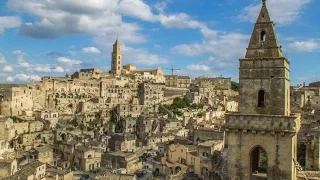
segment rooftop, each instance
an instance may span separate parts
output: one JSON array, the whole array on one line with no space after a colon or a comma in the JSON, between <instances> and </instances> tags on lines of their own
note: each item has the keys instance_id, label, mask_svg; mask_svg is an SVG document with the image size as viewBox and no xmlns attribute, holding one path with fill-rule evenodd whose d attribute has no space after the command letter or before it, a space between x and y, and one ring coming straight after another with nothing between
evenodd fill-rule
<instances>
[{"instance_id":1,"label":"rooftop","mask_svg":"<svg viewBox=\"0 0 320 180\"><path fill-rule=\"evenodd\" d=\"M199 143L198 146L212 147L213 146L224 142L220 140L209 140L211 141L202 142L204 143Z\"/></svg>"},{"instance_id":2,"label":"rooftop","mask_svg":"<svg viewBox=\"0 0 320 180\"><path fill-rule=\"evenodd\" d=\"M27 164L23 166L22 165L22 169L31 167L34 168L38 168L38 167L43 165L46 163L43 163L37 160L33 161L32 161Z\"/></svg>"}]
</instances>

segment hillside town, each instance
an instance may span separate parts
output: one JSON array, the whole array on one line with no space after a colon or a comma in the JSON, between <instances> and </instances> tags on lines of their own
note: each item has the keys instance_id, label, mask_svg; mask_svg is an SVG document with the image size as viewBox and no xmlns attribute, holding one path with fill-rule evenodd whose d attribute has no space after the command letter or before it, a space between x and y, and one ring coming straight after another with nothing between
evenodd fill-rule
<instances>
[{"instance_id":1,"label":"hillside town","mask_svg":"<svg viewBox=\"0 0 320 180\"><path fill-rule=\"evenodd\" d=\"M265 0L263 0L261 9L254 27L245 57L239 57L239 83L229 77L208 77L200 75L195 78L173 74L165 75L162 66L151 69L139 69L133 64L123 64L121 39L116 39L113 48L110 71L104 71L98 68L80 69L72 74L67 74L63 77L43 76L40 81L31 81L25 84L0 84L0 179L7 180L137 180L233 180L237 179L250 180L289 180L320 179L320 123L320 82L307 84L290 85L290 61L283 56L281 47L278 43L274 25L269 16Z\"/></svg>"}]
</instances>

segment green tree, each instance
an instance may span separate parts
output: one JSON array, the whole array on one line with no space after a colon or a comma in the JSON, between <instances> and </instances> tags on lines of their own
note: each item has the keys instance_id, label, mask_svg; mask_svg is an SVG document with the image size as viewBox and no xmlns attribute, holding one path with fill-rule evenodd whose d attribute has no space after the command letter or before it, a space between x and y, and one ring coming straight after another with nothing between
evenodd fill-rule
<instances>
[{"instance_id":1,"label":"green tree","mask_svg":"<svg viewBox=\"0 0 320 180\"><path fill-rule=\"evenodd\" d=\"M231 89L235 91L238 91L239 87L239 83L238 83L234 81L232 81L231 84Z\"/></svg>"},{"instance_id":2,"label":"green tree","mask_svg":"<svg viewBox=\"0 0 320 180\"><path fill-rule=\"evenodd\" d=\"M115 111L115 109L113 109L112 111L111 109L110 116L110 121L109 122L116 124L117 122L117 115Z\"/></svg>"}]
</instances>

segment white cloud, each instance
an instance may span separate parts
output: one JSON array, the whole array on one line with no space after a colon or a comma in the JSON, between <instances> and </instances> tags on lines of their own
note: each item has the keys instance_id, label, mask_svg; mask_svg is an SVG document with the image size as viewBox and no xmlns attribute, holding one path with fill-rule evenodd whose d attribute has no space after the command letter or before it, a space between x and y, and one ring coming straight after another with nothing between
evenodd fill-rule
<instances>
[{"instance_id":1,"label":"white cloud","mask_svg":"<svg viewBox=\"0 0 320 180\"><path fill-rule=\"evenodd\" d=\"M269 0L267 1L267 5L270 15L272 20L276 23L282 25L290 24L297 20L300 16L302 12L301 11L304 7L312 1L313 0ZM258 4L252 4L248 6L247 6L243 9L241 14L237 16L237 19L241 21L245 21L254 22L256 19L258 15L261 8L261 1L257 1L260 3Z\"/></svg>"},{"instance_id":2,"label":"white cloud","mask_svg":"<svg viewBox=\"0 0 320 180\"><path fill-rule=\"evenodd\" d=\"M170 51L175 54L178 54L186 56L199 56L206 52L204 45L205 44L201 44L195 43L193 44L184 44L173 47Z\"/></svg>"},{"instance_id":3,"label":"white cloud","mask_svg":"<svg viewBox=\"0 0 320 180\"><path fill-rule=\"evenodd\" d=\"M6 79L7 82L11 82L10 83L14 81L14 77L8 76Z\"/></svg>"},{"instance_id":4,"label":"white cloud","mask_svg":"<svg viewBox=\"0 0 320 180\"><path fill-rule=\"evenodd\" d=\"M184 13L179 13L177 14L166 15L160 14L159 17L160 23L164 26L168 28L193 28L191 29L200 28L204 28L205 26L206 25L198 21L192 19L191 17Z\"/></svg>"},{"instance_id":5,"label":"white cloud","mask_svg":"<svg viewBox=\"0 0 320 180\"><path fill-rule=\"evenodd\" d=\"M49 65L42 65L38 64L37 66L36 64L34 68L33 66L33 70L37 72L41 72L46 73L51 72L51 69Z\"/></svg>"},{"instance_id":6,"label":"white cloud","mask_svg":"<svg viewBox=\"0 0 320 180\"><path fill-rule=\"evenodd\" d=\"M204 54L210 54L209 62L215 63L215 67L218 68L226 67L228 65L233 64L233 65L237 63L239 58L244 57L245 49L247 47L250 36L238 33L219 33L221 34L211 33L215 32L211 30L209 31L212 32L206 35L205 40L201 43L186 44L178 45L170 49L171 53L187 56L200 56ZM229 40L232 39L232 41Z\"/></svg>"},{"instance_id":7,"label":"white cloud","mask_svg":"<svg viewBox=\"0 0 320 180\"><path fill-rule=\"evenodd\" d=\"M119 32L122 31L121 34L139 36L144 36L137 32L141 28L134 28L139 25L132 23L126 23L122 21L122 16L118 13L125 13L130 16L136 17L145 20L152 20L154 15L151 12L149 6L140 0L87 0L80 3L76 0L67 0L69 1L61 0L52 1L44 0L28 0L21 4L21 0L8 0L7 5L10 9L20 12L26 13L36 17L36 21L23 24L19 30L19 34L35 38L54 38L61 35L72 34L87 34L98 35L106 33L109 34L113 34L112 39L114 39L118 35L120 36ZM134 39L142 40L142 37Z\"/></svg>"},{"instance_id":8,"label":"white cloud","mask_svg":"<svg viewBox=\"0 0 320 180\"><path fill-rule=\"evenodd\" d=\"M38 64L33 66L36 66L33 69L33 71L38 72L47 73L52 72L56 72L60 73L64 72L64 69L60 66L53 65L49 64Z\"/></svg>"},{"instance_id":9,"label":"white cloud","mask_svg":"<svg viewBox=\"0 0 320 180\"><path fill-rule=\"evenodd\" d=\"M28 63L26 62L18 62L18 66L25 68L28 68L32 66Z\"/></svg>"},{"instance_id":10,"label":"white cloud","mask_svg":"<svg viewBox=\"0 0 320 180\"><path fill-rule=\"evenodd\" d=\"M11 66L7 65L5 66L4 66L2 70L4 71L2 72L12 72L13 70L13 68Z\"/></svg>"},{"instance_id":11,"label":"white cloud","mask_svg":"<svg viewBox=\"0 0 320 180\"><path fill-rule=\"evenodd\" d=\"M4 56L0 53L0 64L4 64L7 63L7 62Z\"/></svg>"},{"instance_id":12,"label":"white cloud","mask_svg":"<svg viewBox=\"0 0 320 180\"><path fill-rule=\"evenodd\" d=\"M310 40L306 41L296 41L289 44L289 48L290 48L296 51L303 52L312 52L318 49L319 48L319 44L313 40Z\"/></svg>"},{"instance_id":13,"label":"white cloud","mask_svg":"<svg viewBox=\"0 0 320 180\"><path fill-rule=\"evenodd\" d=\"M187 69L191 71L206 72L211 70L211 68L209 66L201 64L190 64L192 65L188 65L187 68Z\"/></svg>"},{"instance_id":14,"label":"white cloud","mask_svg":"<svg viewBox=\"0 0 320 180\"><path fill-rule=\"evenodd\" d=\"M134 17L147 21L156 21L158 17L151 12L151 8L141 0L121 0L119 4L119 8L118 11L122 14Z\"/></svg>"},{"instance_id":15,"label":"white cloud","mask_svg":"<svg viewBox=\"0 0 320 180\"><path fill-rule=\"evenodd\" d=\"M168 4L168 1L166 0L162 0L164 1L158 1L155 5L155 7L157 10L158 11L162 13L163 13L166 8Z\"/></svg>"},{"instance_id":16,"label":"white cloud","mask_svg":"<svg viewBox=\"0 0 320 180\"><path fill-rule=\"evenodd\" d=\"M34 80L35 81L40 81L41 79L41 77L37 75L33 75L21 74L17 74L14 76L8 76L6 80L8 82L17 82L15 81L21 82L25 82Z\"/></svg>"},{"instance_id":17,"label":"white cloud","mask_svg":"<svg viewBox=\"0 0 320 180\"><path fill-rule=\"evenodd\" d=\"M11 28L15 28L20 26L21 25L21 21L19 17L15 16L0 16L0 34L4 32L6 30L4 29Z\"/></svg>"},{"instance_id":18,"label":"white cloud","mask_svg":"<svg viewBox=\"0 0 320 180\"><path fill-rule=\"evenodd\" d=\"M153 54L144 49L136 49L131 47L125 46L122 47L123 53L123 59L126 60L126 63L132 63L140 65L148 66L158 64L164 64L168 62L168 60L164 57L162 57L156 54Z\"/></svg>"},{"instance_id":19,"label":"white cloud","mask_svg":"<svg viewBox=\"0 0 320 180\"><path fill-rule=\"evenodd\" d=\"M85 47L87 48L83 48L82 51L83 53L90 54L100 54L101 53L100 50L95 47Z\"/></svg>"},{"instance_id":20,"label":"white cloud","mask_svg":"<svg viewBox=\"0 0 320 180\"><path fill-rule=\"evenodd\" d=\"M15 50L11 52L14 54L17 55L25 55L25 53L20 50Z\"/></svg>"},{"instance_id":21,"label":"white cloud","mask_svg":"<svg viewBox=\"0 0 320 180\"><path fill-rule=\"evenodd\" d=\"M64 69L60 66L55 67L52 71L54 72L63 73L64 71Z\"/></svg>"},{"instance_id":22,"label":"white cloud","mask_svg":"<svg viewBox=\"0 0 320 180\"><path fill-rule=\"evenodd\" d=\"M57 57L57 62L63 65L65 65L69 67L76 66L80 65L82 62L77 60L73 60L65 57L59 57L58 59Z\"/></svg>"}]
</instances>

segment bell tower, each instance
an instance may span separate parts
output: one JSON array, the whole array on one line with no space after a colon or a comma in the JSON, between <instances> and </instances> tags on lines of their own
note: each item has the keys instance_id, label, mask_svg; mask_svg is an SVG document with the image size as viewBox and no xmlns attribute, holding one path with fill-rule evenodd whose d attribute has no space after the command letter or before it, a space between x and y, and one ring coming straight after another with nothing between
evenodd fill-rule
<instances>
[{"instance_id":1,"label":"bell tower","mask_svg":"<svg viewBox=\"0 0 320 180\"><path fill-rule=\"evenodd\" d=\"M254 114L285 115L290 115L290 86L289 67L290 63L286 58L282 56L282 52L281 47L278 43L274 25L269 15L266 5L266 0L263 0L262 8L255 24L246 54L245 59L240 59L239 78L240 88L239 95L240 93L239 110L241 113Z\"/></svg>"},{"instance_id":2,"label":"bell tower","mask_svg":"<svg viewBox=\"0 0 320 180\"><path fill-rule=\"evenodd\" d=\"M229 179L241 179L245 180L266 179L281 179L292 180L296 179L296 170L294 164L297 151L297 134L300 128L300 115L290 113L290 78L289 73L290 63L288 59L283 57L281 47L277 40L274 24L271 20L267 9L266 0L262 0L262 7L254 27L246 53L245 58L239 60L240 64L239 73L239 112L226 115L226 145L228 153L228 169Z\"/></svg>"},{"instance_id":3,"label":"bell tower","mask_svg":"<svg viewBox=\"0 0 320 180\"><path fill-rule=\"evenodd\" d=\"M122 57L121 46L118 40L118 37L114 45L113 46L113 51L111 55L112 56L111 60L112 58L111 65L111 73L115 75L119 75L121 74L122 66Z\"/></svg>"}]
</instances>

